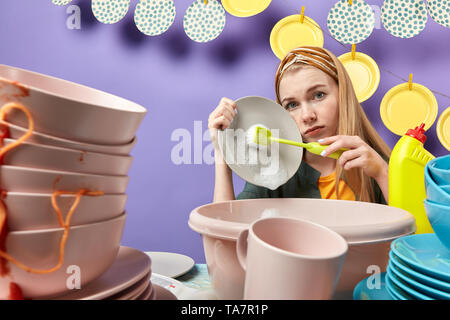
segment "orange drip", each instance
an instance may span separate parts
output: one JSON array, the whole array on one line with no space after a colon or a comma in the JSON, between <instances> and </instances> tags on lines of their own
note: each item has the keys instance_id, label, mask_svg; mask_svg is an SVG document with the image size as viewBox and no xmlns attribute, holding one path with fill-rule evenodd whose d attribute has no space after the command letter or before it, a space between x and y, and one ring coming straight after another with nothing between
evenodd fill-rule
<instances>
[{"instance_id":1,"label":"orange drip","mask_svg":"<svg viewBox=\"0 0 450 320\"><path fill-rule=\"evenodd\" d=\"M59 250L59 259L57 264L53 268L41 270L29 267L20 262L11 256L6 251L6 239L8 231L7 224L7 210L5 205L0 197L0 276L3 276L9 272L9 269L5 262L8 261L23 269L28 272L38 274L45 274L53 272L57 270L62 266L64 259L64 251L66 242L68 238L70 226L70 221L72 216L79 204L83 195L92 196L99 196L105 194L101 191L91 191L83 189L76 192L68 191L55 191L52 195L52 205L57 215L59 224L64 230L60 243ZM7 152L20 145L31 136L34 130L34 124L30 111L24 106L14 101L3 106L0 110L0 120L5 120L6 112L9 109L18 109L25 113L28 119L28 132L11 144L5 146L1 145L0 154L0 161ZM76 198L69 211L65 220L57 203L57 197L63 194L75 194ZM19 286L15 283L11 281L10 286L10 299L23 299L22 293ZM2 194L7 191L1 190Z\"/></svg>"}]
</instances>

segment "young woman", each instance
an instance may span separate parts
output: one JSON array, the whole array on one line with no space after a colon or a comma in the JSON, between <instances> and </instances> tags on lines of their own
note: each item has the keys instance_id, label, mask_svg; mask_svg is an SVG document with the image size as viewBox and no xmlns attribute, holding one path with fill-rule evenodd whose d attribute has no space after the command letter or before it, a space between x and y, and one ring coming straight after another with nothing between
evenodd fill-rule
<instances>
[{"instance_id":1,"label":"young woman","mask_svg":"<svg viewBox=\"0 0 450 320\"><path fill-rule=\"evenodd\" d=\"M236 199L300 197L332 199L354 200L386 204L388 199L388 161L391 151L370 123L356 96L350 79L340 60L328 50L318 47L305 46L295 49L288 53L280 63L276 74L275 87L277 103L287 110L295 121L305 142L317 141L328 146L323 155L316 155L305 151L298 171L291 179L277 189L273 190L247 183ZM235 114L236 103L229 98L222 98L218 106L209 116L209 128L215 148L215 179L214 202L235 199L231 170L225 163L217 143L217 130L224 130L228 128ZM348 148L337 161L325 156L341 148Z\"/></svg>"}]
</instances>

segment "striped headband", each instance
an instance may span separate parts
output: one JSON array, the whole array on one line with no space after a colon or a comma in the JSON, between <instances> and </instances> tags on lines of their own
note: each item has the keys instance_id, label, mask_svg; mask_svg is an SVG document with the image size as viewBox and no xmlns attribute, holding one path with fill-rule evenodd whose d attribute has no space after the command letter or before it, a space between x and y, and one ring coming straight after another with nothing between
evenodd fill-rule
<instances>
[{"instance_id":1,"label":"striped headband","mask_svg":"<svg viewBox=\"0 0 450 320\"><path fill-rule=\"evenodd\" d=\"M298 63L302 63L311 65L320 69L328 74L337 81L338 79L337 70L334 64L328 61L329 57L325 54L315 49L306 47L302 47L291 51L286 58L288 59L292 56L294 56L291 60L284 65L280 73L280 78L287 69L294 64Z\"/></svg>"}]
</instances>

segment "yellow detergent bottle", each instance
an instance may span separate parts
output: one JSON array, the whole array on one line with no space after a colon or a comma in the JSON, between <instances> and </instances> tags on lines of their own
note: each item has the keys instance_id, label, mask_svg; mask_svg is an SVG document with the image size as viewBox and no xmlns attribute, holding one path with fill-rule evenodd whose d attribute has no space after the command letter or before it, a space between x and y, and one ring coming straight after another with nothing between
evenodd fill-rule
<instances>
[{"instance_id":1,"label":"yellow detergent bottle","mask_svg":"<svg viewBox=\"0 0 450 320\"><path fill-rule=\"evenodd\" d=\"M416 220L416 233L434 233L427 217L423 202L426 197L424 172L427 162L435 158L431 153L424 149L423 145L426 140L424 126L423 122L418 128L408 130L406 134L400 138L392 151L389 163L389 205L403 209L413 214Z\"/></svg>"}]
</instances>

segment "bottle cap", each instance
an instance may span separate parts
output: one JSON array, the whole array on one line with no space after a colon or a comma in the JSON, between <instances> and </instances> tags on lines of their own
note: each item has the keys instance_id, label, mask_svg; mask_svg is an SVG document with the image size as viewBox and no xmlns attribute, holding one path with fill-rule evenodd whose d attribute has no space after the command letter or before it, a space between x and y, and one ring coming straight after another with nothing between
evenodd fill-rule
<instances>
[{"instance_id":1,"label":"bottle cap","mask_svg":"<svg viewBox=\"0 0 450 320\"><path fill-rule=\"evenodd\" d=\"M423 144L424 144L427 138L425 135L425 131L424 129L425 123L423 123L418 127L417 127L414 129L409 129L406 134L407 135L414 138L418 140Z\"/></svg>"}]
</instances>

